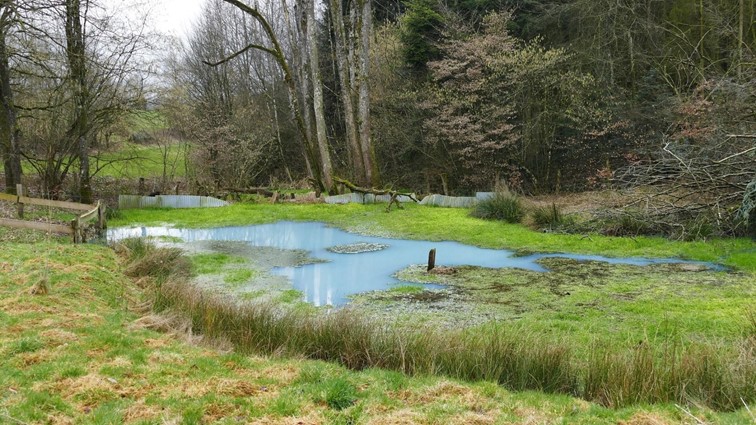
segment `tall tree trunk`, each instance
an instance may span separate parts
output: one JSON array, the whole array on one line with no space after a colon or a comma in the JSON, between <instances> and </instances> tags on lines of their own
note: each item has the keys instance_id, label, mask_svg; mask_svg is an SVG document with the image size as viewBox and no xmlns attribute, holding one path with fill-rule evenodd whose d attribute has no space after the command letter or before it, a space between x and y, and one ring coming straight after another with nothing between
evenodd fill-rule
<instances>
[{"instance_id":1,"label":"tall tree trunk","mask_svg":"<svg viewBox=\"0 0 756 425\"><path fill-rule=\"evenodd\" d=\"M350 64L351 57L346 44L350 44L348 39L340 0L332 0L330 5L331 15L331 22L333 27L334 37L336 43L335 54L340 87L341 97L343 105L348 150L353 170L353 179L365 187L369 182L365 180L365 167L357 128L355 111L352 92L353 68Z\"/></svg>"},{"instance_id":2,"label":"tall tree trunk","mask_svg":"<svg viewBox=\"0 0 756 425\"><path fill-rule=\"evenodd\" d=\"M705 71L705 62L704 58L705 52L705 44L704 40L706 35L705 23L704 4L704 0L699 0L698 10L699 16L699 38L698 42L699 56L699 77L702 81L704 79Z\"/></svg>"},{"instance_id":3,"label":"tall tree trunk","mask_svg":"<svg viewBox=\"0 0 756 425\"><path fill-rule=\"evenodd\" d=\"M333 191L332 169L332 165L326 132L326 126L324 114L323 86L319 60L319 50L315 28L315 0L307 0L307 18L308 24L306 34L309 51L309 61L312 78L313 92L313 107L318 148L320 155L324 183L329 191Z\"/></svg>"},{"instance_id":4,"label":"tall tree trunk","mask_svg":"<svg viewBox=\"0 0 756 425\"><path fill-rule=\"evenodd\" d=\"M281 68L290 99L290 107L303 142L306 159L311 167L311 177L321 190L325 189L320 164L317 160L313 146L304 121L295 78L273 29L269 23L256 7L251 7L238 0L222 0L234 6L257 21L261 26L272 47L267 47L255 44L250 44L245 48L215 63L205 62L210 65L216 66L229 61L251 49L259 50L270 54Z\"/></svg>"},{"instance_id":5,"label":"tall tree trunk","mask_svg":"<svg viewBox=\"0 0 756 425\"><path fill-rule=\"evenodd\" d=\"M370 112L369 79L370 57L370 38L372 30L372 4L371 0L360 0L356 3L361 7L360 16L361 24L359 27L360 42L359 47L359 74L358 78L359 86L359 121L360 140L365 170L365 179L372 185L377 187L380 182L377 168L375 162L375 155L370 132Z\"/></svg>"},{"instance_id":6,"label":"tall tree trunk","mask_svg":"<svg viewBox=\"0 0 756 425\"><path fill-rule=\"evenodd\" d=\"M0 47L0 102L3 108L3 139L0 143L0 152L4 160L5 182L7 192L15 193L17 184L21 183L22 171L21 163L20 134L17 124L17 115L11 81L9 61L6 38L14 19L12 7L13 0L2 0L0 4Z\"/></svg>"},{"instance_id":7,"label":"tall tree trunk","mask_svg":"<svg viewBox=\"0 0 756 425\"><path fill-rule=\"evenodd\" d=\"M88 131L88 96L85 40L82 26L81 5L81 0L66 0L66 29L67 57L69 68L69 77L73 85L75 110L75 121L71 130L71 135L76 141L76 152L79 162L79 191L81 203L93 203L93 197L90 179Z\"/></svg>"},{"instance_id":8,"label":"tall tree trunk","mask_svg":"<svg viewBox=\"0 0 756 425\"><path fill-rule=\"evenodd\" d=\"M352 0L348 2L349 8L348 14L350 24L348 30L344 24L344 16L340 1L334 0L331 4L334 31L337 44L336 52L340 78L348 143L356 178L361 184L378 186L379 180L370 133L370 92L369 81L370 55L370 38L372 30L372 4L370 0Z\"/></svg>"},{"instance_id":9,"label":"tall tree trunk","mask_svg":"<svg viewBox=\"0 0 756 425\"><path fill-rule=\"evenodd\" d=\"M738 44L737 48L738 62L737 67L738 65L737 73L739 82L742 80L743 62L743 54L745 39L744 41L745 23L745 0L739 0L739 14L738 37Z\"/></svg>"}]
</instances>

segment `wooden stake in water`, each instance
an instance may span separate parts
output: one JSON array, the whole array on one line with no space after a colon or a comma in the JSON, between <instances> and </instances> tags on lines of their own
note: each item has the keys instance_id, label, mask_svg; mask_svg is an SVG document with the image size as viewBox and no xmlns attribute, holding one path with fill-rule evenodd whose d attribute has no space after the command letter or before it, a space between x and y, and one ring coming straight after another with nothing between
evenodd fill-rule
<instances>
[{"instance_id":1,"label":"wooden stake in water","mask_svg":"<svg viewBox=\"0 0 756 425\"><path fill-rule=\"evenodd\" d=\"M435 268L436 250L435 248L429 251L428 259L428 263L427 270L428 272Z\"/></svg>"}]
</instances>

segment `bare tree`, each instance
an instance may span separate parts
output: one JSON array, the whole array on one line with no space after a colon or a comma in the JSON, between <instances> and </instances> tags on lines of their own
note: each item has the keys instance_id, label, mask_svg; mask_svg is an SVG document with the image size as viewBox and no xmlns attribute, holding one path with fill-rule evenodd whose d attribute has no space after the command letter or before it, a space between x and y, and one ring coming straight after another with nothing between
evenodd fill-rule
<instances>
[{"instance_id":1,"label":"bare tree","mask_svg":"<svg viewBox=\"0 0 756 425\"><path fill-rule=\"evenodd\" d=\"M144 21L127 23L93 0L67 0L63 2L41 1L30 2L25 9L23 29L14 40L17 56L10 76L19 94L15 99L16 108L20 111L17 124L24 137L21 153L42 177L43 191L49 197L59 197L70 170L79 169L75 176L76 190L74 197L84 202L93 202L91 182L90 157L100 134L104 133L141 100L141 84L132 84L133 76L142 72L138 55L149 48L144 32Z\"/></svg>"},{"instance_id":2,"label":"bare tree","mask_svg":"<svg viewBox=\"0 0 756 425\"><path fill-rule=\"evenodd\" d=\"M250 6L238 0L222 0L232 5L251 18L260 25L267 44L259 44L259 42L253 42L241 49L217 61L206 61L207 65L216 66L224 64L251 50L258 50L271 55L279 66L284 76L284 82L289 93L290 107L302 141L304 154L310 166L311 178L320 190L324 190L327 186L323 174L322 164L305 121L305 114L302 109L307 106L301 104L296 76L283 49L278 37L269 21L256 6Z\"/></svg>"},{"instance_id":3,"label":"bare tree","mask_svg":"<svg viewBox=\"0 0 756 425\"><path fill-rule=\"evenodd\" d=\"M17 123L17 113L11 81L10 54L8 47L8 40L10 33L18 22L16 6L13 0L1 0L0 5L0 102L3 108L2 125L2 138L0 142L0 155L3 159L4 165L6 190L10 193L15 193L16 185L21 182L22 171L21 164L20 133Z\"/></svg>"},{"instance_id":4,"label":"bare tree","mask_svg":"<svg viewBox=\"0 0 756 425\"><path fill-rule=\"evenodd\" d=\"M370 184L377 186L380 182L370 130L370 90L369 83L370 61L370 39L372 31L372 2L368 0L351 0L346 2L346 10L342 9L342 1L330 1L332 31L335 39L335 53L341 91L341 98L344 108L344 118L351 161L357 181L362 184Z\"/></svg>"},{"instance_id":5,"label":"bare tree","mask_svg":"<svg viewBox=\"0 0 756 425\"><path fill-rule=\"evenodd\" d=\"M74 106L73 124L70 130L70 137L75 140L77 157L79 162L79 187L80 203L93 203L93 197L90 179L89 156L89 116L90 88L87 81L87 61L86 42L82 22L82 5L82 0L65 0L65 14L66 54L69 70L69 77L72 87L72 99ZM88 8L88 2L85 0L84 6Z\"/></svg>"},{"instance_id":6,"label":"bare tree","mask_svg":"<svg viewBox=\"0 0 756 425\"><path fill-rule=\"evenodd\" d=\"M316 139L322 164L325 185L330 191L333 187L332 164L327 137L323 93L323 81L320 70L319 61L319 49L316 34L315 5L315 0L302 0L302 5L306 11L306 17L307 25L305 38L307 42L305 45L309 51L309 65L312 82L312 90L313 94L312 104L315 120Z\"/></svg>"}]
</instances>

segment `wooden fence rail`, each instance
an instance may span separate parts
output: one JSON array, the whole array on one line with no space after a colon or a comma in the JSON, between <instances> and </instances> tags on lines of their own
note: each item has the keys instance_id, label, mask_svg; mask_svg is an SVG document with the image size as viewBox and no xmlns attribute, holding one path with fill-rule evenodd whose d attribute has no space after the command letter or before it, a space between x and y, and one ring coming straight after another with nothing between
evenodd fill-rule
<instances>
[{"instance_id":1,"label":"wooden fence rail","mask_svg":"<svg viewBox=\"0 0 756 425\"><path fill-rule=\"evenodd\" d=\"M71 202L34 198L23 196L23 185L17 185L17 195L0 193L0 201L16 203L18 207L18 219L8 219L0 218L0 226L47 231L54 233L72 235L74 243L86 242L85 230L90 222L97 221L94 225L98 235L102 235L107 226L105 212L107 207L100 202L95 205L83 204ZM84 212L71 221L70 225L55 224L24 220L24 205L39 206L57 208Z\"/></svg>"}]
</instances>

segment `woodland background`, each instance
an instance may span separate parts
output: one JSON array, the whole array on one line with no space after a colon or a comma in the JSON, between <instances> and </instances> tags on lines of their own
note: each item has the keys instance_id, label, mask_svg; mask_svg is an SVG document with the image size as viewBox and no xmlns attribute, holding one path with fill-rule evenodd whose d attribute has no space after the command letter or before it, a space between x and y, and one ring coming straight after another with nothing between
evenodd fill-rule
<instances>
[{"instance_id":1,"label":"woodland background","mask_svg":"<svg viewBox=\"0 0 756 425\"><path fill-rule=\"evenodd\" d=\"M41 196L91 201L97 194L97 174L109 161L106 154L125 142L155 144L165 149L164 163L171 145L185 144L186 162L180 180L175 167L164 164L161 185L173 187L179 179L188 192L211 193L228 187L313 185L318 191L336 191L332 176L341 176L363 186L390 186L420 193L463 194L505 186L511 191L531 195L631 187L649 219L681 221L703 217L721 233L738 234L746 230L756 211L756 5L754 0L473 0L462 1L282 0L251 4L233 0L209 0L187 41L166 40L146 30L149 17L112 13L106 4L85 0L4 0L0 2L0 145L6 188L11 193L24 174L35 177ZM135 131L133 117L145 111L160 122L160 131Z\"/></svg>"}]
</instances>

